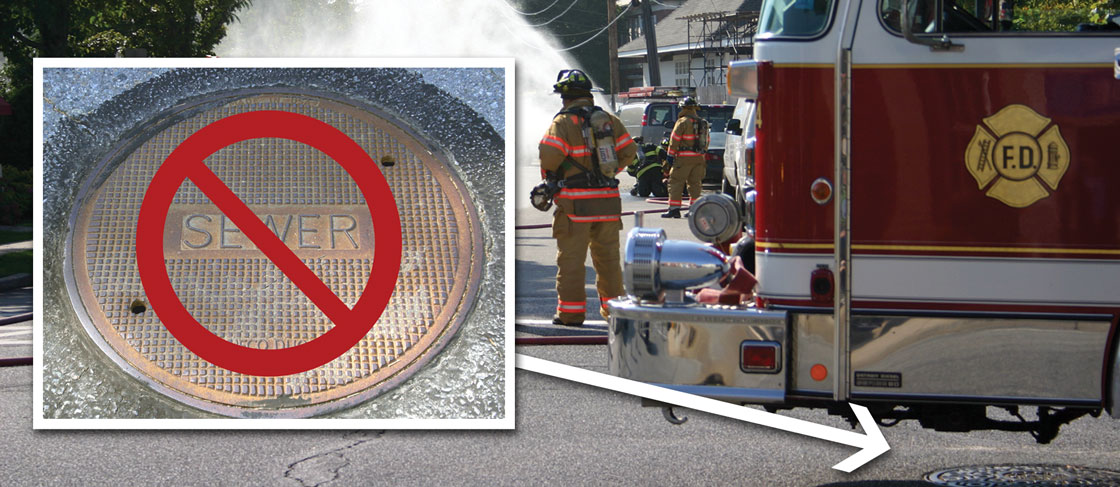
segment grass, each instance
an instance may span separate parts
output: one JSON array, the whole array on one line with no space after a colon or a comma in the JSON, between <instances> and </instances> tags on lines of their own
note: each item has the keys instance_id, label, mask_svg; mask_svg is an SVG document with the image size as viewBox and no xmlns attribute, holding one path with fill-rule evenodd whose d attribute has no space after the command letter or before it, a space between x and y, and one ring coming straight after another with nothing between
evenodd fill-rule
<instances>
[{"instance_id":1,"label":"grass","mask_svg":"<svg viewBox=\"0 0 1120 487\"><path fill-rule=\"evenodd\" d=\"M17 242L28 241L32 240L32 232L15 231L7 230L0 230L0 244L4 244Z\"/></svg>"},{"instance_id":2,"label":"grass","mask_svg":"<svg viewBox=\"0 0 1120 487\"><path fill-rule=\"evenodd\" d=\"M32 250L21 250L0 255L0 277L23 273L31 274L33 267L33 254Z\"/></svg>"}]
</instances>

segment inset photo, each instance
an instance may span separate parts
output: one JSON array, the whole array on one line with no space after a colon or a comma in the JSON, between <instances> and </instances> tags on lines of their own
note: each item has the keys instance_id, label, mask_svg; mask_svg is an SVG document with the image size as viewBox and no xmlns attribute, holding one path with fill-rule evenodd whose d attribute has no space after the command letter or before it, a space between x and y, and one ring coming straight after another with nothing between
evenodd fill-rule
<instances>
[{"instance_id":1,"label":"inset photo","mask_svg":"<svg viewBox=\"0 0 1120 487\"><path fill-rule=\"evenodd\" d=\"M513 427L512 262L506 239L513 221L505 196L513 181L510 165L513 63L511 59L36 59L36 129L42 156L36 157L35 268L35 428L402 428L509 429Z\"/></svg>"}]
</instances>

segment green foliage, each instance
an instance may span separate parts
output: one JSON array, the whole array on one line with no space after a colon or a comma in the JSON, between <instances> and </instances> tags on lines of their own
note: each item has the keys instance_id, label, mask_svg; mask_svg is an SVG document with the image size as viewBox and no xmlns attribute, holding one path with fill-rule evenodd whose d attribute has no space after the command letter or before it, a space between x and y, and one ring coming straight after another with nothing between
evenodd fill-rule
<instances>
[{"instance_id":1,"label":"green foliage","mask_svg":"<svg viewBox=\"0 0 1120 487\"><path fill-rule=\"evenodd\" d=\"M0 230L0 245L4 244L31 241L33 238L33 233L29 231Z\"/></svg>"},{"instance_id":2,"label":"green foliage","mask_svg":"<svg viewBox=\"0 0 1120 487\"><path fill-rule=\"evenodd\" d=\"M1051 32L1067 32L1074 31L1078 25L1083 23L1094 24L1101 24L1107 21L1109 14L1120 13L1120 0L1018 0L1015 5L1013 26L1015 30L1022 31Z\"/></svg>"},{"instance_id":3,"label":"green foliage","mask_svg":"<svg viewBox=\"0 0 1120 487\"><path fill-rule=\"evenodd\" d=\"M2 170L2 177L0 177L0 225L30 224L32 218L32 171L6 165Z\"/></svg>"},{"instance_id":4,"label":"green foliage","mask_svg":"<svg viewBox=\"0 0 1120 487\"><path fill-rule=\"evenodd\" d=\"M0 145L3 149L0 163L30 169L32 136L31 93L33 57L114 56L129 48L143 48L152 57L195 57L213 54L213 49L225 35L227 24L237 19L236 13L250 4L250 0L2 0L0 4L0 52L7 60L0 78L0 95L13 106L13 115L0 118Z\"/></svg>"},{"instance_id":5,"label":"green foliage","mask_svg":"<svg viewBox=\"0 0 1120 487\"><path fill-rule=\"evenodd\" d=\"M16 274L24 273L29 274L33 271L33 250L21 250L0 255L0 277L4 277Z\"/></svg>"}]
</instances>

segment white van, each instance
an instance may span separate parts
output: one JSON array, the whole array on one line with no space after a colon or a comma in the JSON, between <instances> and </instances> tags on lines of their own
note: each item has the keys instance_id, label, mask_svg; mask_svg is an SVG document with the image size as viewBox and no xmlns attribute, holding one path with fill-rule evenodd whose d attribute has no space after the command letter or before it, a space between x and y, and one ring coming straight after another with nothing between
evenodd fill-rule
<instances>
[{"instance_id":1,"label":"white van","mask_svg":"<svg viewBox=\"0 0 1120 487\"><path fill-rule=\"evenodd\" d=\"M632 138L641 137L645 143L658 143L670 134L679 112L676 100L661 100L659 101L647 101L631 102L621 105L618 110L618 115Z\"/></svg>"}]
</instances>

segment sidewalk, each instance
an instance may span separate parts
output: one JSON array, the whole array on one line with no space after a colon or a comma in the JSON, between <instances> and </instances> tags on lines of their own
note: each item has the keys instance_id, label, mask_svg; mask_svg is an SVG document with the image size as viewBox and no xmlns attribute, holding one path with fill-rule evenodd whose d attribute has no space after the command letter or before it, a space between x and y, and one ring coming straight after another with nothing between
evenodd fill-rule
<instances>
[{"instance_id":1,"label":"sidewalk","mask_svg":"<svg viewBox=\"0 0 1120 487\"><path fill-rule=\"evenodd\" d=\"M0 326L0 364L17 359L27 358L33 356L32 339L32 321L24 321ZM15 316L26 315L32 312L32 287L22 287L21 288L0 292L0 320Z\"/></svg>"}]
</instances>

